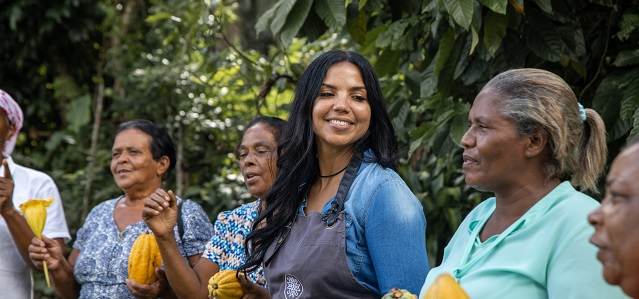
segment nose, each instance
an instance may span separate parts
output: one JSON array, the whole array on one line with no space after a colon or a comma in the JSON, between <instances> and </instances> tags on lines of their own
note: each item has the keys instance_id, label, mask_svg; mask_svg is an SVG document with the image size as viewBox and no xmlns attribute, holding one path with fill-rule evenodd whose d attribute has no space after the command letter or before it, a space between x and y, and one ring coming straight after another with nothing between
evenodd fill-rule
<instances>
[{"instance_id":1,"label":"nose","mask_svg":"<svg viewBox=\"0 0 639 299\"><path fill-rule=\"evenodd\" d=\"M597 227L603 224L603 215L602 208L601 206L589 214L588 219L589 223L596 228Z\"/></svg>"},{"instance_id":2,"label":"nose","mask_svg":"<svg viewBox=\"0 0 639 299\"><path fill-rule=\"evenodd\" d=\"M340 92L334 97L334 101L333 110L340 111L346 111L348 108L348 95Z\"/></svg>"},{"instance_id":3,"label":"nose","mask_svg":"<svg viewBox=\"0 0 639 299\"><path fill-rule=\"evenodd\" d=\"M464 134L461 139L460 142L461 146L465 149L472 147L474 142L474 139L471 132L470 127Z\"/></svg>"}]
</instances>

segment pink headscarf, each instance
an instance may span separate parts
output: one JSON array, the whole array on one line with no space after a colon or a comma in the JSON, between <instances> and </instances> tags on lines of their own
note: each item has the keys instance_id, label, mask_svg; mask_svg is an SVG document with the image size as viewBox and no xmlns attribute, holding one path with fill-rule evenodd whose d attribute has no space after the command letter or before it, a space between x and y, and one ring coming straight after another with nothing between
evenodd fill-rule
<instances>
[{"instance_id":1,"label":"pink headscarf","mask_svg":"<svg viewBox=\"0 0 639 299\"><path fill-rule=\"evenodd\" d=\"M10 123L14 125L14 129L10 138L4 142L2 153L8 156L11 155L15 147L17 136L19 132L23 125L23 113L20 107L16 101L7 93L0 88L0 108L5 112Z\"/></svg>"}]
</instances>

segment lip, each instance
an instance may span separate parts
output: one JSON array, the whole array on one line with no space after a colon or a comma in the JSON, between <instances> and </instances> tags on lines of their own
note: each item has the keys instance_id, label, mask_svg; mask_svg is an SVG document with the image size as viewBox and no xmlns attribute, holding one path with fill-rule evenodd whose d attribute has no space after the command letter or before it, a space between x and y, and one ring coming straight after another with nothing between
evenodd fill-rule
<instances>
[{"instance_id":1,"label":"lip","mask_svg":"<svg viewBox=\"0 0 639 299\"><path fill-rule=\"evenodd\" d=\"M123 175L130 172L132 171L128 169L117 169L116 172L117 175Z\"/></svg>"},{"instance_id":2,"label":"lip","mask_svg":"<svg viewBox=\"0 0 639 299\"><path fill-rule=\"evenodd\" d=\"M254 172L247 172L243 174L245 175L244 176L245 182L249 184L254 182L259 179L260 175L258 173Z\"/></svg>"},{"instance_id":3,"label":"lip","mask_svg":"<svg viewBox=\"0 0 639 299\"><path fill-rule=\"evenodd\" d=\"M355 123L351 121L352 120L342 118L338 118L335 117L331 118L326 119L326 122L332 127L338 129L345 129L353 125ZM337 123L337 122L341 122L342 123Z\"/></svg>"},{"instance_id":4,"label":"lip","mask_svg":"<svg viewBox=\"0 0 639 299\"><path fill-rule=\"evenodd\" d=\"M477 160L471 156L467 154L463 154L463 163L462 167L465 168L478 164Z\"/></svg>"}]
</instances>

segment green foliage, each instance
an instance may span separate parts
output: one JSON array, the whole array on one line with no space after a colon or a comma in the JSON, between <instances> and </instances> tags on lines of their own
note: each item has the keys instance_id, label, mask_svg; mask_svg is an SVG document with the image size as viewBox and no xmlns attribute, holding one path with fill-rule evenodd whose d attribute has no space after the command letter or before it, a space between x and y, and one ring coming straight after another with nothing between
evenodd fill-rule
<instances>
[{"instance_id":1,"label":"green foliage","mask_svg":"<svg viewBox=\"0 0 639 299\"><path fill-rule=\"evenodd\" d=\"M165 185L203 205L213 221L219 211L235 207L249 200L232 153L248 121L257 114L286 116L297 77L318 52L334 48L356 50L368 57L377 71L402 151L400 173L423 204L428 221L427 246L432 264L437 264L448 241L468 211L487 196L464 185L459 142L467 127L467 113L477 92L494 75L511 68L530 67L543 68L562 76L574 89L581 103L598 111L606 123L611 159L627 139L639 133L639 24L638 1L463 0L383 1L228 0L208 1L151 0L134 2L67 0L44 4L33 0L5 0L0 15L0 76L1 88L12 94L25 110L26 122L13 157L20 163L48 172L60 187L72 233L82 225L82 198L89 193L89 207L121 194L110 175L110 148L118 123L135 118L148 118L168 129L181 153L178 171ZM97 118L95 114L100 100L104 108Z\"/></svg>"}]
</instances>

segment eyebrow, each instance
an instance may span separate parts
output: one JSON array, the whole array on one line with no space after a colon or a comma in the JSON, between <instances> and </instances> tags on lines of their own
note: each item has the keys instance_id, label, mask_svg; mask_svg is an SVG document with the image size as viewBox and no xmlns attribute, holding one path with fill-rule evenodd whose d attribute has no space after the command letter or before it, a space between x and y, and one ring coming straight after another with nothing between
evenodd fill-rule
<instances>
[{"instance_id":1,"label":"eyebrow","mask_svg":"<svg viewBox=\"0 0 639 299\"><path fill-rule=\"evenodd\" d=\"M366 87L364 86L356 86L349 89L350 90L352 91L357 90L366 90ZM320 85L323 86L333 89L337 89L338 88L334 86L329 84L323 83Z\"/></svg>"},{"instance_id":2,"label":"eyebrow","mask_svg":"<svg viewBox=\"0 0 639 299\"><path fill-rule=\"evenodd\" d=\"M266 147L270 149L272 149L272 146L266 142L265 142L259 141L261 142L256 142L254 145L254 147ZM249 147L243 144L242 144L238 147L241 149L244 149Z\"/></svg>"}]
</instances>

